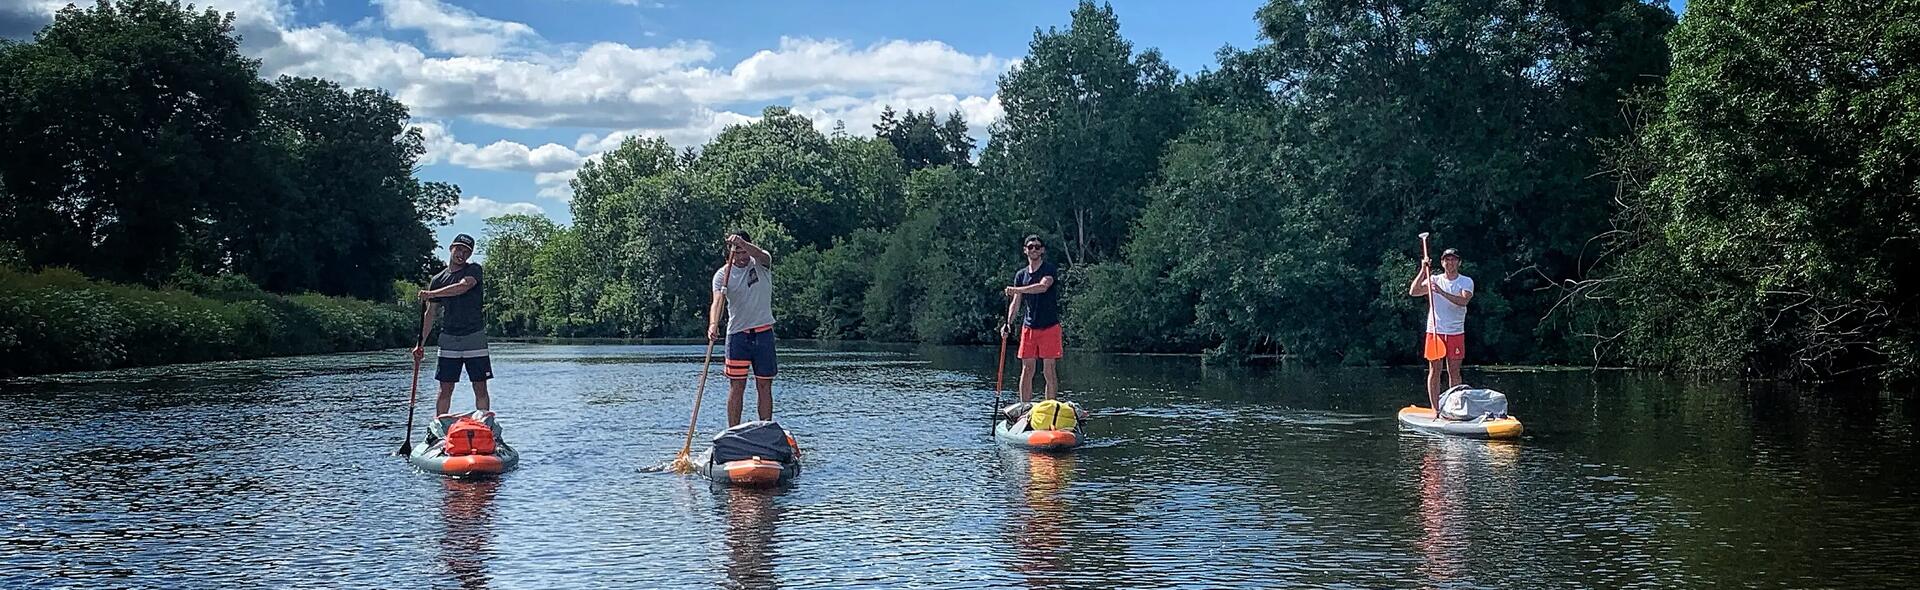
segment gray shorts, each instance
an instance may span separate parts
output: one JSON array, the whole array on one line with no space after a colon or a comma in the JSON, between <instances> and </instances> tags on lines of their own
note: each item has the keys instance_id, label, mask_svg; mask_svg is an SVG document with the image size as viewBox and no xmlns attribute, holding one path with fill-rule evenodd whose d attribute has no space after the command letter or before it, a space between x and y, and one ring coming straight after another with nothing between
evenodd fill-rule
<instances>
[{"instance_id":1,"label":"gray shorts","mask_svg":"<svg viewBox=\"0 0 1920 590\"><path fill-rule=\"evenodd\" d=\"M438 356L442 358L451 358L462 359L488 356L486 331L482 330L470 334L458 336L442 333L437 340Z\"/></svg>"}]
</instances>

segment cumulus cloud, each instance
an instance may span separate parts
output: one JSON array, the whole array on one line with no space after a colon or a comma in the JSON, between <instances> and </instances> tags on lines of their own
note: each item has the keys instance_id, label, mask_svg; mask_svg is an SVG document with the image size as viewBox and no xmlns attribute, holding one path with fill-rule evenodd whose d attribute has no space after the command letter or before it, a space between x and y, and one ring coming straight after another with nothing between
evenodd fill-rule
<instances>
[{"instance_id":1,"label":"cumulus cloud","mask_svg":"<svg viewBox=\"0 0 1920 590\"><path fill-rule=\"evenodd\" d=\"M724 131L727 126L748 124L758 121L761 117L726 111L706 110L690 124L668 128L640 128L615 131L604 134L586 133L575 141L574 150L584 153L599 153L613 150L629 137L660 137L676 148L698 147Z\"/></svg>"},{"instance_id":2,"label":"cumulus cloud","mask_svg":"<svg viewBox=\"0 0 1920 590\"><path fill-rule=\"evenodd\" d=\"M817 99L803 98L793 102L792 107L795 112L813 119L816 127L824 132L830 130L838 120L846 122L849 133L863 135L871 132L871 126L879 121L881 112L889 106L899 113L932 109L942 121L950 113L959 111L969 126L969 134L983 144L989 126L1004 116L1004 109L997 94L988 97L941 94L886 93L872 96L828 96Z\"/></svg>"},{"instance_id":3,"label":"cumulus cloud","mask_svg":"<svg viewBox=\"0 0 1920 590\"><path fill-rule=\"evenodd\" d=\"M420 30L434 50L461 55L491 55L516 44L540 38L534 30L526 24L482 17L467 9L447 5L437 0L372 0L380 9L387 26L397 30Z\"/></svg>"},{"instance_id":4,"label":"cumulus cloud","mask_svg":"<svg viewBox=\"0 0 1920 590\"><path fill-rule=\"evenodd\" d=\"M992 83L1008 62L991 56L970 56L940 41L889 41L858 49L846 41L782 37L777 49L760 51L734 65L723 77L719 75L694 91L695 97L713 101L736 100L760 100L820 93L841 94L872 92L933 93L981 90Z\"/></svg>"},{"instance_id":5,"label":"cumulus cloud","mask_svg":"<svg viewBox=\"0 0 1920 590\"><path fill-rule=\"evenodd\" d=\"M479 122L515 128L576 127L611 129L671 129L697 127L711 120L721 105L784 102L815 95L859 95L879 93L978 95L989 89L1008 62L991 56L969 56L943 43L894 41L859 49L840 41L783 39L778 50L763 50L722 71L708 67L716 55L708 43L686 40L652 48L602 42L573 51L539 52L509 58L497 55L430 56L411 45L377 37L361 37L328 23L318 26L276 32L280 43L259 49L264 74L321 76L353 86L386 88L424 117L469 117Z\"/></svg>"},{"instance_id":6,"label":"cumulus cloud","mask_svg":"<svg viewBox=\"0 0 1920 590\"><path fill-rule=\"evenodd\" d=\"M520 143L502 140L483 146L458 141L443 122L424 121L411 124L421 132L426 150L419 163L429 165L444 162L463 167L487 170L507 170L531 172L553 172L577 168L585 158L571 149L551 142L532 148Z\"/></svg>"},{"instance_id":7,"label":"cumulus cloud","mask_svg":"<svg viewBox=\"0 0 1920 590\"><path fill-rule=\"evenodd\" d=\"M824 132L843 119L852 133L865 134L883 108L964 112L977 140L1003 112L992 91L997 77L1016 62L989 55L971 55L939 41L892 40L861 46L844 40L789 37L732 64L716 63L716 50L706 41L684 40L651 47L618 43L555 44L525 24L493 18L438 0L374 0L380 14L359 24L295 24L294 5L288 0L202 0L199 5L233 13L244 51L262 61L261 76L320 76L350 87L384 88L409 106L429 144L425 163L532 173L540 197L570 199L567 182L580 165L632 136L661 136L677 147L701 145L729 125L753 122L764 104L787 104L813 119ZM506 140L483 144L458 141L447 128L449 120L521 129L568 128L577 138L570 147L555 142L534 146ZM15 1L0 7L0 29L48 22L59 4L43 0ZM425 40L425 48L381 33L419 33Z\"/></svg>"},{"instance_id":8,"label":"cumulus cloud","mask_svg":"<svg viewBox=\"0 0 1920 590\"><path fill-rule=\"evenodd\" d=\"M464 216L472 216L482 219L486 219L510 214L543 215L545 210L534 203L520 202L502 202L478 196L462 197L454 209L455 217Z\"/></svg>"}]
</instances>

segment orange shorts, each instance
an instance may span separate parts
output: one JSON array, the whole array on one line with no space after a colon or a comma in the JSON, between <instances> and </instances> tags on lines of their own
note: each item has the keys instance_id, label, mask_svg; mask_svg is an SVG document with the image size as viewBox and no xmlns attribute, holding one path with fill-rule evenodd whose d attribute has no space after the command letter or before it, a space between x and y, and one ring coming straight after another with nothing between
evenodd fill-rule
<instances>
[{"instance_id":1,"label":"orange shorts","mask_svg":"<svg viewBox=\"0 0 1920 590\"><path fill-rule=\"evenodd\" d=\"M1435 361L1444 358L1459 361L1464 359L1465 349L1465 334L1454 334L1446 335L1427 333L1423 341L1423 348L1424 358L1429 361Z\"/></svg>"},{"instance_id":2,"label":"orange shorts","mask_svg":"<svg viewBox=\"0 0 1920 590\"><path fill-rule=\"evenodd\" d=\"M1063 357L1063 344L1061 326L1057 324L1046 328L1037 328L1023 327L1021 331L1018 358L1025 359L1035 358L1046 359L1058 359Z\"/></svg>"}]
</instances>

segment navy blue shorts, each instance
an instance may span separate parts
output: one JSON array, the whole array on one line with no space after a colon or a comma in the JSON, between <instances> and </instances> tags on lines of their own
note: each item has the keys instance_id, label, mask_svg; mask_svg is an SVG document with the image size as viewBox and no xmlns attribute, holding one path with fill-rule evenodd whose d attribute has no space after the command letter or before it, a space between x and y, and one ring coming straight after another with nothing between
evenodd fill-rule
<instances>
[{"instance_id":1,"label":"navy blue shorts","mask_svg":"<svg viewBox=\"0 0 1920 590\"><path fill-rule=\"evenodd\" d=\"M725 373L729 379L740 380L746 379L750 370L753 375L760 378L771 379L777 374L777 362L775 352L775 334L769 325L768 327L728 334L726 338Z\"/></svg>"},{"instance_id":2,"label":"navy blue shorts","mask_svg":"<svg viewBox=\"0 0 1920 590\"><path fill-rule=\"evenodd\" d=\"M451 383L458 383L463 367L470 381L475 382L487 381L492 378L489 356L478 356L465 358L439 357L434 379L440 382Z\"/></svg>"}]
</instances>

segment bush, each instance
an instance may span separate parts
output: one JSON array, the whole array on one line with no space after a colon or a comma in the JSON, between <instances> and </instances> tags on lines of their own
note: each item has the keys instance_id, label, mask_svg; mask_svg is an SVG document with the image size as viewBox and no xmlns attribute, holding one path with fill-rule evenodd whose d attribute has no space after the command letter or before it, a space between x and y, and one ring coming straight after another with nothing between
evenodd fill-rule
<instances>
[{"instance_id":1,"label":"bush","mask_svg":"<svg viewBox=\"0 0 1920 590\"><path fill-rule=\"evenodd\" d=\"M179 275L166 288L154 289L91 280L70 269L56 268L32 273L0 268L0 377L71 371L397 347L412 342L413 319L408 310L394 305L318 295L282 296L266 293L243 277Z\"/></svg>"}]
</instances>

